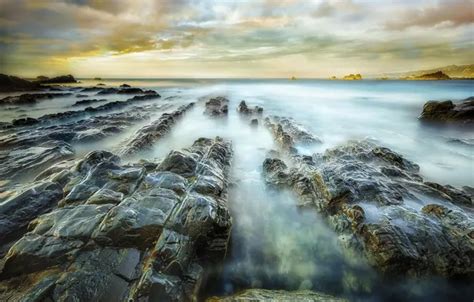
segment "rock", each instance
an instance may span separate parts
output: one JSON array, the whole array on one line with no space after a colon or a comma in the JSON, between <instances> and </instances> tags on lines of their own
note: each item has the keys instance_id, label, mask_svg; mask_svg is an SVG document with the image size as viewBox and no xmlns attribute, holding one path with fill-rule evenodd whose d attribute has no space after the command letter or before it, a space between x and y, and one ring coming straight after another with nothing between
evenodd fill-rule
<instances>
[{"instance_id":1,"label":"rock","mask_svg":"<svg viewBox=\"0 0 474 302\"><path fill-rule=\"evenodd\" d=\"M208 302L227 302L250 301L294 301L317 302L339 302L348 301L348 300L317 292L306 290L291 291L279 290L257 289L248 289L234 295L226 297L212 297L205 300Z\"/></svg>"},{"instance_id":2,"label":"rock","mask_svg":"<svg viewBox=\"0 0 474 302\"><path fill-rule=\"evenodd\" d=\"M343 80L362 80L362 76L359 74L350 74L345 76L344 75Z\"/></svg>"},{"instance_id":3,"label":"rock","mask_svg":"<svg viewBox=\"0 0 474 302\"><path fill-rule=\"evenodd\" d=\"M5 92L26 91L30 91L37 90L41 89L40 85L36 83L13 76L6 75L4 74L0 74L0 92Z\"/></svg>"},{"instance_id":4,"label":"rock","mask_svg":"<svg viewBox=\"0 0 474 302\"><path fill-rule=\"evenodd\" d=\"M419 118L419 119L423 121L440 122L453 122L465 124L472 124L474 121L474 97L470 97L456 104L451 101L429 101L423 106L423 110Z\"/></svg>"},{"instance_id":5,"label":"rock","mask_svg":"<svg viewBox=\"0 0 474 302\"><path fill-rule=\"evenodd\" d=\"M118 87L122 88L130 88L131 86L127 84L123 84Z\"/></svg>"},{"instance_id":6,"label":"rock","mask_svg":"<svg viewBox=\"0 0 474 302\"><path fill-rule=\"evenodd\" d=\"M96 94L99 95L114 94L118 92L119 90L116 88L106 88L104 89L100 88L98 93ZM86 90L81 90L84 91Z\"/></svg>"},{"instance_id":7,"label":"rock","mask_svg":"<svg viewBox=\"0 0 474 302\"><path fill-rule=\"evenodd\" d=\"M72 75L61 75L63 76L59 76L51 78L50 78L43 80L39 80L38 83L45 84L64 83L78 83Z\"/></svg>"},{"instance_id":8,"label":"rock","mask_svg":"<svg viewBox=\"0 0 474 302\"><path fill-rule=\"evenodd\" d=\"M24 94L17 96L8 96L2 99L0 99L0 105L16 105L31 104L35 103L39 100L50 99L57 97L69 96L73 93L36 93L34 94Z\"/></svg>"},{"instance_id":9,"label":"rock","mask_svg":"<svg viewBox=\"0 0 474 302\"><path fill-rule=\"evenodd\" d=\"M261 115L263 112L263 108L258 106L256 106L253 108L249 108L246 103L245 101L241 101L239 105L238 104L237 112L238 112L245 115L251 115L256 114Z\"/></svg>"},{"instance_id":10,"label":"rock","mask_svg":"<svg viewBox=\"0 0 474 302\"><path fill-rule=\"evenodd\" d=\"M223 97L215 97L217 98L212 98L208 101L205 104L205 109L204 114L211 116L215 116L215 117L227 115L228 111L228 106L229 100Z\"/></svg>"},{"instance_id":11,"label":"rock","mask_svg":"<svg viewBox=\"0 0 474 302\"><path fill-rule=\"evenodd\" d=\"M174 170L173 165L157 165L149 171L137 164L133 166L121 164L120 158L108 151L93 151L80 160L64 162L50 167L37 177L37 182L54 187L36 187L14 200L1 204L2 210L13 229L23 228L23 232L14 237L22 236L8 251L0 277L0 298L25 297L36 299L91 301L111 300L115 301L144 300L196 300L207 270L222 261L226 253L231 227L231 218L226 204L228 177L232 153L230 143L219 138L213 139L200 138L192 146L181 151L183 157L195 159L196 163L193 171ZM171 162L173 151L162 162ZM23 234L27 223L29 233ZM57 208L57 199L62 199Z\"/></svg>"},{"instance_id":12,"label":"rock","mask_svg":"<svg viewBox=\"0 0 474 302\"><path fill-rule=\"evenodd\" d=\"M39 123L39 120L35 118L27 117L26 118L16 119L15 118L12 122L12 126L17 127L26 126L30 126Z\"/></svg>"},{"instance_id":13,"label":"rock","mask_svg":"<svg viewBox=\"0 0 474 302\"><path fill-rule=\"evenodd\" d=\"M463 190L431 183L423 183L418 166L389 149L378 146L368 141L355 141L326 151L324 154L316 154L311 157L293 154L291 169L280 159L266 159L263 165L263 171L266 182L276 187L293 189L299 199L300 205L314 208L323 214L336 232L344 245L365 255L371 264L380 271L389 275L395 274L420 276L433 274L447 276L469 276L474 272L472 264L472 242L469 238L474 218L472 214L463 210L454 204L472 206L472 198ZM434 198L445 205L426 205L429 200Z\"/></svg>"},{"instance_id":14,"label":"rock","mask_svg":"<svg viewBox=\"0 0 474 302\"><path fill-rule=\"evenodd\" d=\"M58 161L70 158L75 154L72 148L69 144L62 141L53 140L49 140L44 142L40 143L35 146L17 146L19 147L4 150L0 150L0 177L4 178L15 179L23 176L28 173L34 173L39 171Z\"/></svg>"},{"instance_id":15,"label":"rock","mask_svg":"<svg viewBox=\"0 0 474 302\"><path fill-rule=\"evenodd\" d=\"M22 192L8 199L0 204L0 239L1 245L5 244L13 239L18 238L24 233L29 222L36 218L38 216L49 211L56 206L59 200L63 197L63 193L61 187L58 183L47 181L31 185Z\"/></svg>"},{"instance_id":16,"label":"rock","mask_svg":"<svg viewBox=\"0 0 474 302\"><path fill-rule=\"evenodd\" d=\"M445 186L435 183L431 182L425 182L424 184L429 186L447 195L449 200L455 203L458 203L462 205L466 205L471 206L473 205L473 201L472 194L470 194L464 190L461 190L453 187L449 185L445 185Z\"/></svg>"},{"instance_id":17,"label":"rock","mask_svg":"<svg viewBox=\"0 0 474 302\"><path fill-rule=\"evenodd\" d=\"M104 102L108 100L106 99L85 99L83 100L77 101L71 106L79 106L86 105L99 102Z\"/></svg>"},{"instance_id":18,"label":"rock","mask_svg":"<svg viewBox=\"0 0 474 302\"><path fill-rule=\"evenodd\" d=\"M276 116L274 116L265 118L265 124L272 132L274 136L280 143L288 148L295 144L309 145L318 143L322 143L322 141L301 125L289 118Z\"/></svg>"},{"instance_id":19,"label":"rock","mask_svg":"<svg viewBox=\"0 0 474 302\"><path fill-rule=\"evenodd\" d=\"M258 119L252 119L250 125L252 127L256 127L254 128L258 127Z\"/></svg>"},{"instance_id":20,"label":"rock","mask_svg":"<svg viewBox=\"0 0 474 302\"><path fill-rule=\"evenodd\" d=\"M137 131L129 142L128 141L119 153L124 156L128 156L146 148L150 148L154 142L161 138L169 132L174 124L179 120L186 111L193 107L194 103L189 103L188 105L184 105L180 107L176 110L170 113L166 113L162 114L160 118L152 123L145 126Z\"/></svg>"},{"instance_id":21,"label":"rock","mask_svg":"<svg viewBox=\"0 0 474 302\"><path fill-rule=\"evenodd\" d=\"M78 118L85 116L89 116L92 114L108 112L109 111L122 109L126 107L135 103L143 101L160 97L160 94L147 94L145 95L135 96L125 101L114 101L95 107L87 107L82 110L74 110L55 113L49 114L44 115L36 119L41 124L45 123L45 124L59 121L67 119ZM12 125L23 126L25 125L23 118L22 120L14 120Z\"/></svg>"},{"instance_id":22,"label":"rock","mask_svg":"<svg viewBox=\"0 0 474 302\"><path fill-rule=\"evenodd\" d=\"M104 188L97 190L89 199L88 197L86 204L116 204L120 203L123 199L124 194L123 193Z\"/></svg>"},{"instance_id":23,"label":"rock","mask_svg":"<svg viewBox=\"0 0 474 302\"><path fill-rule=\"evenodd\" d=\"M119 94L141 94L145 92L142 89L138 88L122 88L124 89L120 89L116 92Z\"/></svg>"},{"instance_id":24,"label":"rock","mask_svg":"<svg viewBox=\"0 0 474 302\"><path fill-rule=\"evenodd\" d=\"M0 279L4 279L14 277L20 275L38 271L46 269L52 266L61 264L78 252L80 248L85 244L79 240L66 240L54 237L48 237L28 233L15 243L9 251L7 255L4 267L0 275Z\"/></svg>"}]
</instances>

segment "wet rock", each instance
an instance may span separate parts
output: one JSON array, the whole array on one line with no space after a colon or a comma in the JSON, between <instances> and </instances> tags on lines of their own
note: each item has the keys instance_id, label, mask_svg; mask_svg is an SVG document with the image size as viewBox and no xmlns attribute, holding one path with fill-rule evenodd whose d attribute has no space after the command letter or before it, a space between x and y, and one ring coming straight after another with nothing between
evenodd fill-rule
<instances>
[{"instance_id":1,"label":"wet rock","mask_svg":"<svg viewBox=\"0 0 474 302\"><path fill-rule=\"evenodd\" d=\"M215 116L215 117L227 115L228 111L228 106L229 100L223 97L215 97L217 98L212 98L208 101L205 104L205 109L204 114L211 116Z\"/></svg>"},{"instance_id":2,"label":"wet rock","mask_svg":"<svg viewBox=\"0 0 474 302\"><path fill-rule=\"evenodd\" d=\"M263 114L263 108L258 106L252 107L254 108L249 108L245 101L241 101L238 106L237 109L237 111L241 114L248 115L252 115L256 114L260 115Z\"/></svg>"},{"instance_id":3,"label":"wet rock","mask_svg":"<svg viewBox=\"0 0 474 302\"><path fill-rule=\"evenodd\" d=\"M307 290L289 291L279 290L257 289L248 289L241 292L231 296L225 297L212 297L206 300L208 302L227 302L250 301L295 301L318 302L339 302L348 301L345 299L336 297L322 293Z\"/></svg>"},{"instance_id":4,"label":"wet rock","mask_svg":"<svg viewBox=\"0 0 474 302\"><path fill-rule=\"evenodd\" d=\"M148 148L152 146L154 142L161 138L169 132L174 124L181 118L186 111L193 107L194 103L189 103L191 104L181 106L176 110L170 113L164 113L159 119L144 127L140 129L136 132L131 140L124 146L120 152L121 155L126 156L131 155L141 150Z\"/></svg>"},{"instance_id":5,"label":"wet rock","mask_svg":"<svg viewBox=\"0 0 474 302\"><path fill-rule=\"evenodd\" d=\"M31 172L35 173L47 167L53 163L73 157L74 152L70 145L62 141L49 140L45 142L41 143L36 146L21 146L16 148L1 150L0 153L0 177L4 178L15 179Z\"/></svg>"},{"instance_id":6,"label":"wet rock","mask_svg":"<svg viewBox=\"0 0 474 302\"><path fill-rule=\"evenodd\" d=\"M49 237L28 233L15 243L9 251L7 255L4 267L0 275L0 279L4 279L41 270L66 262L68 258L73 256L85 244L79 240L66 240L54 237Z\"/></svg>"},{"instance_id":7,"label":"wet rock","mask_svg":"<svg viewBox=\"0 0 474 302\"><path fill-rule=\"evenodd\" d=\"M251 128L252 127L256 127L254 128L258 127L258 119L252 119L250 123Z\"/></svg>"},{"instance_id":8,"label":"wet rock","mask_svg":"<svg viewBox=\"0 0 474 302\"><path fill-rule=\"evenodd\" d=\"M28 91L37 90L41 89L41 88L39 84L13 76L6 75L4 74L0 74L0 92L5 92L24 91Z\"/></svg>"},{"instance_id":9,"label":"wet rock","mask_svg":"<svg viewBox=\"0 0 474 302\"><path fill-rule=\"evenodd\" d=\"M129 194L135 190L141 181L145 174L144 168L128 168L120 166L116 161L114 156L111 155L109 158L100 158L101 162L86 170L88 174L81 173L72 180L66 185L65 190L68 193L61 202L62 205L82 203L86 201L98 191L101 189L107 189L122 193L126 195ZM87 157L95 156L98 152L91 152ZM100 153L100 155L105 154L109 156L105 151ZM84 165L84 161L80 164Z\"/></svg>"},{"instance_id":10,"label":"wet rock","mask_svg":"<svg viewBox=\"0 0 474 302\"><path fill-rule=\"evenodd\" d=\"M340 236L342 243L348 248L354 249L365 255L371 264L382 272L389 274L427 275L434 274L446 276L466 276L473 273L472 252L472 242L469 237L474 219L471 213L462 210L456 204L471 206L472 201L465 191L451 187L424 182L418 173L420 167L389 149L381 147L369 141L356 141L328 150L323 154L311 156L292 155L292 169L279 159L266 159L263 166L265 180L271 185L292 189L298 197L301 205L314 208L325 215L329 223ZM432 199L438 200L445 205L425 205Z\"/></svg>"},{"instance_id":11,"label":"wet rock","mask_svg":"<svg viewBox=\"0 0 474 302\"><path fill-rule=\"evenodd\" d=\"M136 277L135 272L140 264L141 253L134 249L124 249L98 248L94 250L82 252L72 264L69 270L62 274L59 280L57 280L52 296L53 301L127 301L127 296L130 286Z\"/></svg>"},{"instance_id":12,"label":"wet rock","mask_svg":"<svg viewBox=\"0 0 474 302\"><path fill-rule=\"evenodd\" d=\"M64 196L60 184L53 182L45 181L32 185L17 195L13 196L0 204L0 242L4 244L11 240L20 236L24 233L27 225L34 219L41 214L48 212L57 205L58 201Z\"/></svg>"},{"instance_id":13,"label":"wet rock","mask_svg":"<svg viewBox=\"0 0 474 302\"><path fill-rule=\"evenodd\" d=\"M97 95L101 95L114 94L118 92L120 90L116 88L112 88L112 87L110 88L104 88L106 89L99 88L99 93L98 91ZM85 93L85 90L81 90L84 91Z\"/></svg>"},{"instance_id":14,"label":"wet rock","mask_svg":"<svg viewBox=\"0 0 474 302\"><path fill-rule=\"evenodd\" d=\"M470 97L456 104L451 101L429 101L423 106L423 110L419 118L419 119L424 121L443 122L456 122L466 124L472 124L474 121L474 97Z\"/></svg>"},{"instance_id":15,"label":"wet rock","mask_svg":"<svg viewBox=\"0 0 474 302\"><path fill-rule=\"evenodd\" d=\"M197 300L200 285L210 264L220 262L225 256L231 228L231 218L226 204L228 175L232 153L230 143L219 138L213 139L200 138L190 147L181 151L182 155L197 161L193 171L175 170L172 165L159 165L149 171L137 164L133 166L122 165L119 157L107 151L93 151L78 161L70 161L54 165L42 173L37 179L44 183L56 180L57 198L62 199L57 209L54 204L44 215L35 214L19 223L24 227L29 223L28 232L9 249L0 278L1 295L12 296L19 291L26 297L47 297L58 300L97 301L105 299L119 300L160 299ZM24 202L36 210L47 204L45 192L31 189L29 197L39 204ZM20 288L13 286L13 280L27 282ZM162 162L171 162L173 151ZM18 202L10 203L10 209L18 208ZM19 212L24 219L25 208L20 208ZM44 275L42 284L35 280Z\"/></svg>"},{"instance_id":16,"label":"wet rock","mask_svg":"<svg viewBox=\"0 0 474 302\"><path fill-rule=\"evenodd\" d=\"M444 186L436 183L430 182L425 182L424 184L429 186L447 195L449 200L456 203L473 206L473 203L472 194L467 193L469 192L464 192L464 190L459 189L452 187L454 186L446 185Z\"/></svg>"},{"instance_id":17,"label":"wet rock","mask_svg":"<svg viewBox=\"0 0 474 302\"><path fill-rule=\"evenodd\" d=\"M86 240L91 237L92 233L101 221L107 212L111 209L112 205L89 205L80 205L73 207L66 207L57 209L36 219L30 223L29 228L32 233L48 237L59 237L71 239L79 239Z\"/></svg>"},{"instance_id":18,"label":"wet rock","mask_svg":"<svg viewBox=\"0 0 474 302\"><path fill-rule=\"evenodd\" d=\"M130 88L131 86L127 84L123 83L125 84L123 84L118 87L123 88Z\"/></svg>"},{"instance_id":19,"label":"wet rock","mask_svg":"<svg viewBox=\"0 0 474 302\"><path fill-rule=\"evenodd\" d=\"M151 99L159 98L161 96L158 94L149 94L145 95L136 96L125 101L114 101L95 107L87 107L82 110L66 111L57 113L49 114L44 115L36 119L38 122L34 124L49 124L69 119L78 118L95 114L101 113L105 113L109 111L115 110L119 110L124 108L135 103L145 101ZM12 125L16 123L17 126L25 126L29 124L27 122L25 125L23 121L16 121L14 120ZM128 113L130 116L138 114L136 113Z\"/></svg>"},{"instance_id":20,"label":"wet rock","mask_svg":"<svg viewBox=\"0 0 474 302\"><path fill-rule=\"evenodd\" d=\"M77 101L71 106L78 106L92 104L94 103L107 101L107 99L86 99L78 101Z\"/></svg>"},{"instance_id":21,"label":"wet rock","mask_svg":"<svg viewBox=\"0 0 474 302\"><path fill-rule=\"evenodd\" d=\"M265 118L265 125L270 129L274 136L277 141L286 149L291 151L295 144L309 145L323 142L319 138L315 136L301 125L289 118L276 116L275 116Z\"/></svg>"},{"instance_id":22,"label":"wet rock","mask_svg":"<svg viewBox=\"0 0 474 302\"><path fill-rule=\"evenodd\" d=\"M14 127L29 126L39 123L39 120L35 118L32 118L28 117L26 118L14 119L12 122L12 124Z\"/></svg>"},{"instance_id":23,"label":"wet rock","mask_svg":"<svg viewBox=\"0 0 474 302\"><path fill-rule=\"evenodd\" d=\"M41 80L37 81L42 84L46 84L63 83L78 83L72 75L61 75L63 76L59 76L51 78Z\"/></svg>"},{"instance_id":24,"label":"wet rock","mask_svg":"<svg viewBox=\"0 0 474 302\"><path fill-rule=\"evenodd\" d=\"M71 95L73 93L37 93L33 94L24 94L17 96L8 96L2 99L0 99L0 105L16 105L31 104L35 103L39 100L52 99L56 97L62 97Z\"/></svg>"},{"instance_id":25,"label":"wet rock","mask_svg":"<svg viewBox=\"0 0 474 302\"><path fill-rule=\"evenodd\" d=\"M120 203L123 199L124 194L120 192L118 192L108 189L102 188L95 192L91 197L87 199L87 204L116 204Z\"/></svg>"}]
</instances>

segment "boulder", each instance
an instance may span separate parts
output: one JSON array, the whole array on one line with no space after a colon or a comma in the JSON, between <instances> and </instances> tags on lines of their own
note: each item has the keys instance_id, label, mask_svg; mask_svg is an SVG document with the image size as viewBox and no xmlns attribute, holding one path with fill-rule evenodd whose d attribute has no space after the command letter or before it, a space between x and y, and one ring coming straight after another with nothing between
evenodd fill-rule
<instances>
[{"instance_id":1,"label":"boulder","mask_svg":"<svg viewBox=\"0 0 474 302\"><path fill-rule=\"evenodd\" d=\"M204 114L215 117L224 116L226 116L228 112L228 108L229 100L223 97L216 97L211 99L205 103L205 109Z\"/></svg>"},{"instance_id":2,"label":"boulder","mask_svg":"<svg viewBox=\"0 0 474 302\"><path fill-rule=\"evenodd\" d=\"M430 101L425 104L419 119L423 121L438 122L452 122L464 124L470 124L474 123L474 97L470 97L458 103L454 103L450 100L446 101Z\"/></svg>"},{"instance_id":3,"label":"boulder","mask_svg":"<svg viewBox=\"0 0 474 302\"><path fill-rule=\"evenodd\" d=\"M252 115L256 114L260 115L263 114L263 108L258 106L252 107L254 108L249 108L244 100L240 102L237 108L237 112L244 115Z\"/></svg>"}]
</instances>

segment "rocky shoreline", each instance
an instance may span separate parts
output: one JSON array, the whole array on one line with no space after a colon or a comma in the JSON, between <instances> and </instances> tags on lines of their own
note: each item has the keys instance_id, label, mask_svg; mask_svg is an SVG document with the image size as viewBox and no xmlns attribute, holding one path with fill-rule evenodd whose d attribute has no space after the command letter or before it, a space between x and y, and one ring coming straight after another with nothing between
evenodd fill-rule
<instances>
[{"instance_id":1,"label":"rocky shoreline","mask_svg":"<svg viewBox=\"0 0 474 302\"><path fill-rule=\"evenodd\" d=\"M197 110L207 119L227 121L230 109L236 111L249 128L263 127L272 135L277 150L267 150L268 156L258 169L269 190L289 190L298 198L295 207L313 210L321 215L337 236L341 247L365 258L372 267L383 276L420 277L433 276L471 280L474 276L474 219L473 208L474 188L467 186L457 188L424 180L416 163L370 139L351 141L312 155L301 154L300 146L322 145L324 141L293 118L268 114L259 106L250 106L244 101L232 109L228 98L223 96L206 98L202 101L178 104L162 99L156 91L122 85L118 88L92 87L57 88L60 93L30 94L5 97L0 103L28 106L42 100L80 92L85 97L70 106L78 109L46 114L36 118L27 117L2 124L0 131L0 290L0 300L5 301L196 301L207 297L202 292L210 275L225 261L231 236L232 222L228 194L233 158L233 141L219 137L202 137L182 148L175 148L162 158L136 158L166 137L190 111ZM249 289L228 297L212 297L207 301L270 301L275 300L346 301L342 298L312 291L294 291ZM456 105L452 103L427 103L419 119L472 122L472 97ZM113 152L97 149L82 155L77 154L74 144L98 141L124 132L138 123L142 123ZM126 100L108 100L109 95L134 95Z\"/></svg>"}]
</instances>

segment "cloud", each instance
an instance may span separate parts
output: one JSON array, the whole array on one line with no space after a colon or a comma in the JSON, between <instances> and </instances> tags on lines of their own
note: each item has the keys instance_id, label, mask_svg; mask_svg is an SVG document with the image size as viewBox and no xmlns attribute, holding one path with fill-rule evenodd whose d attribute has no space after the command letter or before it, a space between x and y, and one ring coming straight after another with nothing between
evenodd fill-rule
<instances>
[{"instance_id":1,"label":"cloud","mask_svg":"<svg viewBox=\"0 0 474 302\"><path fill-rule=\"evenodd\" d=\"M390 30L403 30L414 26L425 27L430 27L438 25L455 26L467 25L474 23L474 0L445 0L438 3L437 5L405 10L399 15L396 18L386 22L385 27Z\"/></svg>"},{"instance_id":2,"label":"cloud","mask_svg":"<svg viewBox=\"0 0 474 302\"><path fill-rule=\"evenodd\" d=\"M415 61L427 64L437 59L444 64L470 60L468 50L473 48L472 27L457 25L472 24L472 1L442 2L434 6L423 0L415 4L410 1L387 2L382 5L372 1L330 0L290 0L218 1L196 0L111 0L107 1L99 0L0 0L0 67L7 72L31 74L49 66L48 70L64 71L69 68L81 74L108 72L121 66L124 74L134 64L146 62L156 70L165 70L170 73L184 72L184 67L201 69L208 65L216 72L222 67L228 73L226 66L242 71L255 68L254 72L271 73L285 69L271 66L271 61L287 67L294 63L292 68L311 71L322 65L343 69L347 66L364 70L370 66L403 65L411 66ZM247 67L238 69L239 64ZM177 69L172 71L173 63Z\"/></svg>"}]
</instances>

